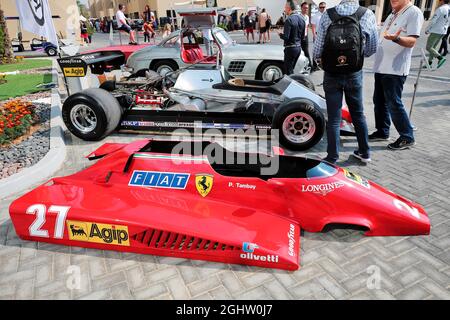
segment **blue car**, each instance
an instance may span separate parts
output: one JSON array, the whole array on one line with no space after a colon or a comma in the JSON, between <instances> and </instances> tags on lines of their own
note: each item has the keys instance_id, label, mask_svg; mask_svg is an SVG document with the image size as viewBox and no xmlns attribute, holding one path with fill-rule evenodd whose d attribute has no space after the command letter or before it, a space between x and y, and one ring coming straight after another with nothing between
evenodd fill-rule
<instances>
[{"instance_id":1,"label":"blue car","mask_svg":"<svg viewBox=\"0 0 450 320\"><path fill-rule=\"evenodd\" d=\"M34 38L30 44L32 52L33 51L41 50L45 51L48 56L56 56L58 52L57 47L52 43L44 41Z\"/></svg>"}]
</instances>

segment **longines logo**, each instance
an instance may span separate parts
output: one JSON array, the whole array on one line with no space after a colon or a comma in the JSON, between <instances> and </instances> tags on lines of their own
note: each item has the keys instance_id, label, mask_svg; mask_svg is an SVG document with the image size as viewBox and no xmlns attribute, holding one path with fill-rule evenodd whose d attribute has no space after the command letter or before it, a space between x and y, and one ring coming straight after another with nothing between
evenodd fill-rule
<instances>
[{"instance_id":1,"label":"longines logo","mask_svg":"<svg viewBox=\"0 0 450 320\"><path fill-rule=\"evenodd\" d=\"M27 0L36 22L41 26L44 26L45 22L44 11L44 5L42 0Z\"/></svg>"}]
</instances>

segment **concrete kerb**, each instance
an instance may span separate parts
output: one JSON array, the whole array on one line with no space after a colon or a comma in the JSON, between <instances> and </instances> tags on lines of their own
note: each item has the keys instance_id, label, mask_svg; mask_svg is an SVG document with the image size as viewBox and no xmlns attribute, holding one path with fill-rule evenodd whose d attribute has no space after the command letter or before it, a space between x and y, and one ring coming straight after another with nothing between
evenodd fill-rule
<instances>
[{"instance_id":1,"label":"concrete kerb","mask_svg":"<svg viewBox=\"0 0 450 320\"><path fill-rule=\"evenodd\" d=\"M10 196L28 189L32 186L42 182L51 177L54 173L60 169L66 157L66 145L64 139L64 124L62 119L61 110L62 106L60 97L57 88L53 88L51 96L50 143L50 150L38 163L30 167L26 168L15 174L7 178L0 180L0 199L4 199ZM52 68L52 82L58 83L57 61L54 58Z\"/></svg>"}]
</instances>

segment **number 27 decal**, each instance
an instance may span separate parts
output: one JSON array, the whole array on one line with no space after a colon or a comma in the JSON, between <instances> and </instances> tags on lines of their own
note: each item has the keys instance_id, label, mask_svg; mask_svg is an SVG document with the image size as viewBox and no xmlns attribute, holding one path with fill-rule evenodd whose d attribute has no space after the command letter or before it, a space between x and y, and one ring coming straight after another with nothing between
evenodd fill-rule
<instances>
[{"instance_id":1,"label":"number 27 decal","mask_svg":"<svg viewBox=\"0 0 450 320\"><path fill-rule=\"evenodd\" d=\"M29 207L26 212L28 214L32 214L36 215L36 218L29 228L29 232L31 236L41 237L48 238L48 230L41 229L46 221L46 213L53 213L57 215L55 225L53 238L58 239L62 239L64 234L64 228L66 217L70 207L53 205L49 207L48 212L45 205L41 204L36 204Z\"/></svg>"}]
</instances>

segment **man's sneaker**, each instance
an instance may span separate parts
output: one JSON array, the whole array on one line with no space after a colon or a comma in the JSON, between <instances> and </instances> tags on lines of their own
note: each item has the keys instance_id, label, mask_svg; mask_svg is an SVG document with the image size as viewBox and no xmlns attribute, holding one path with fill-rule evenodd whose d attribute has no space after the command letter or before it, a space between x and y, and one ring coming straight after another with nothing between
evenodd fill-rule
<instances>
[{"instance_id":1,"label":"man's sneaker","mask_svg":"<svg viewBox=\"0 0 450 320\"><path fill-rule=\"evenodd\" d=\"M371 141L387 141L389 140L389 136L385 136L381 134L377 131L375 132L374 132L368 136L370 142Z\"/></svg>"},{"instance_id":2,"label":"man's sneaker","mask_svg":"<svg viewBox=\"0 0 450 320\"><path fill-rule=\"evenodd\" d=\"M446 58L445 57L441 57L438 62L437 67L438 70L446 61Z\"/></svg>"},{"instance_id":3,"label":"man's sneaker","mask_svg":"<svg viewBox=\"0 0 450 320\"><path fill-rule=\"evenodd\" d=\"M388 145L388 148L394 150L402 150L410 148L410 147L415 145L415 141L409 141L401 137L395 141L395 142Z\"/></svg>"},{"instance_id":4,"label":"man's sneaker","mask_svg":"<svg viewBox=\"0 0 450 320\"><path fill-rule=\"evenodd\" d=\"M354 157L358 159L362 162L364 163L368 163L371 162L371 158L369 156L365 156L358 151L359 150L355 150L352 155Z\"/></svg>"}]
</instances>

